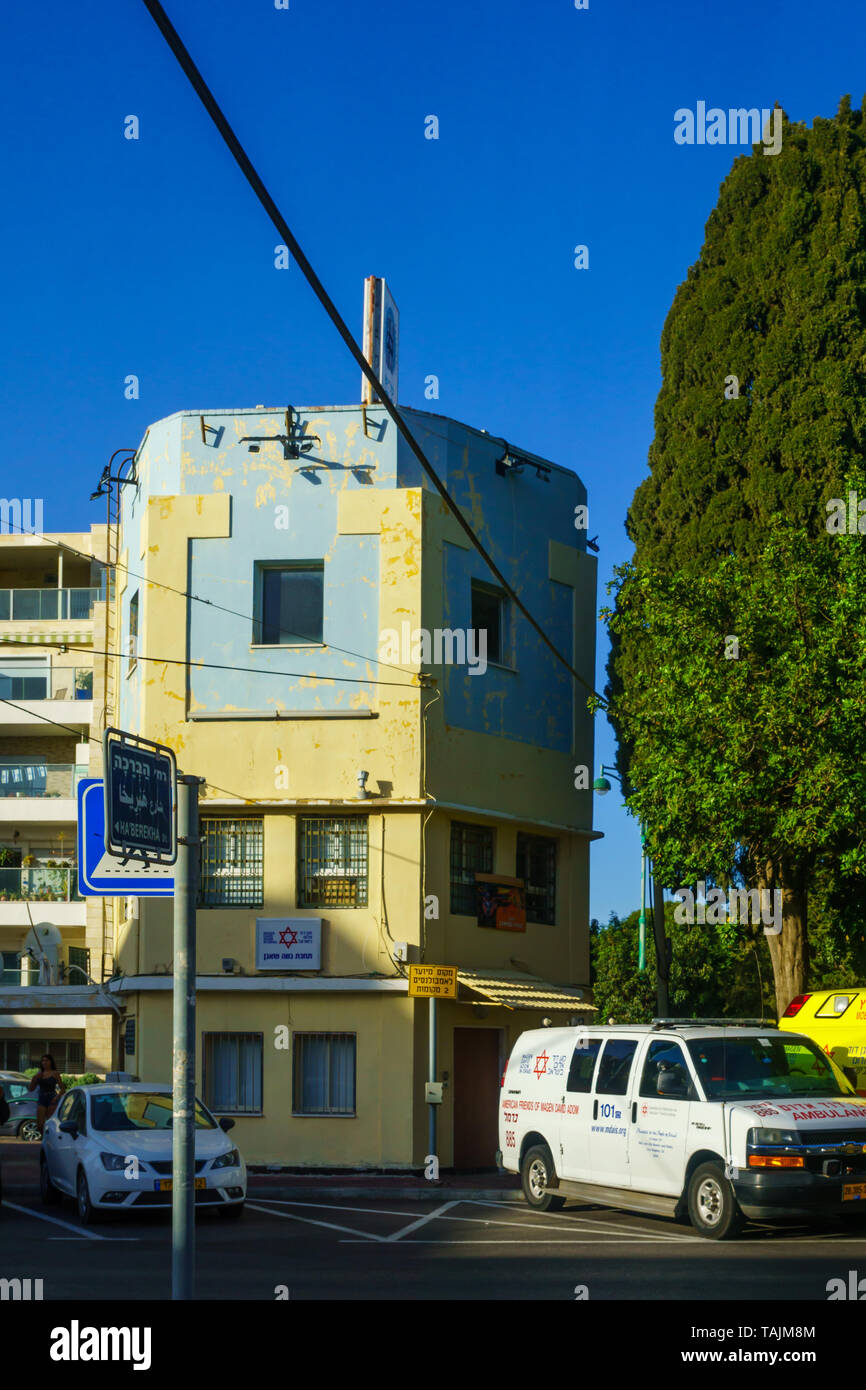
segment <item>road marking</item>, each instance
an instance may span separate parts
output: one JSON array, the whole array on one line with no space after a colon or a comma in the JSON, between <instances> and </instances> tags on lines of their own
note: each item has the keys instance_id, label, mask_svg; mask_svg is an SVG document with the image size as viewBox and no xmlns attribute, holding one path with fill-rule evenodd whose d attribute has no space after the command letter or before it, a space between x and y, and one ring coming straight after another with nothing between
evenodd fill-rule
<instances>
[{"instance_id":1,"label":"road marking","mask_svg":"<svg viewBox=\"0 0 866 1390\"><path fill-rule=\"evenodd\" d=\"M77 1239L106 1240L108 1237L74 1226L70 1223L58 1218L50 1216L45 1213L28 1208L4 1199L3 1205L9 1208L62 1227L73 1232Z\"/></svg>"},{"instance_id":2,"label":"road marking","mask_svg":"<svg viewBox=\"0 0 866 1390\"><path fill-rule=\"evenodd\" d=\"M696 1241L702 1241L704 1238L694 1235L666 1235L653 1236L652 1232L647 1232L641 1229L619 1223L615 1226L609 1227L617 1232L630 1233L646 1237L662 1239ZM572 1216L564 1212L560 1212L548 1219L555 1221L558 1226L565 1222L590 1222L607 1214L616 1215L616 1209L605 1208L593 1216ZM482 1199L467 1199L472 1204L493 1207L501 1207L501 1203L491 1202ZM602 1229L601 1223L595 1229Z\"/></svg>"},{"instance_id":3,"label":"road marking","mask_svg":"<svg viewBox=\"0 0 866 1390\"><path fill-rule=\"evenodd\" d=\"M559 1227L564 1224L562 1217L558 1216L549 1220L523 1221L514 1219L496 1220L491 1218L448 1215L443 1215L450 1207L462 1204L489 1206L501 1211L503 1204L494 1202L477 1202L473 1199L455 1199L404 1228L403 1234L433 1219L491 1225L495 1224L510 1227L521 1227L538 1231L551 1230L551 1220ZM662 1234L642 1231L637 1228L618 1226L597 1226L588 1218L575 1218L565 1218L569 1223L566 1229L605 1234L608 1230L613 1234L633 1235L644 1241L683 1243L704 1243L700 1237L690 1235ZM317 1208L343 1210L362 1214L406 1216L407 1212L378 1208L362 1208L326 1203L294 1203L284 1199L270 1199L275 1203ZM379 1237L383 1242L390 1243L402 1237L398 1233L387 1237Z\"/></svg>"},{"instance_id":4,"label":"road marking","mask_svg":"<svg viewBox=\"0 0 866 1390\"><path fill-rule=\"evenodd\" d=\"M395 1233L385 1238L385 1243L392 1243L397 1241L431 1221L440 1218L444 1213L457 1204L456 1201L449 1201L430 1213L421 1217ZM458 1220L462 1219L469 1220L478 1220L478 1218L453 1218Z\"/></svg>"},{"instance_id":5,"label":"road marking","mask_svg":"<svg viewBox=\"0 0 866 1390\"><path fill-rule=\"evenodd\" d=\"M635 1243L629 1238L618 1239L614 1238L600 1243L596 1237L576 1237L546 1237L535 1240L525 1237L516 1239L498 1238L491 1239L468 1237L463 1239L421 1240L406 1240L404 1244L439 1245L453 1245L458 1246L470 1244L523 1245L532 1245L541 1246L549 1244L586 1245L631 1245ZM365 1243L357 1239L339 1240L339 1243ZM663 1240L650 1238L652 1243L667 1243Z\"/></svg>"},{"instance_id":6,"label":"road marking","mask_svg":"<svg viewBox=\"0 0 866 1390\"><path fill-rule=\"evenodd\" d=\"M316 1220L312 1218L298 1216L292 1213L273 1212L254 1203L246 1202L247 1210L257 1210L269 1215L276 1215L284 1219L289 1219L319 1226L338 1231L346 1232L356 1237L362 1236L365 1241L384 1242L386 1238L378 1235L359 1233L351 1228L333 1223Z\"/></svg>"}]
</instances>

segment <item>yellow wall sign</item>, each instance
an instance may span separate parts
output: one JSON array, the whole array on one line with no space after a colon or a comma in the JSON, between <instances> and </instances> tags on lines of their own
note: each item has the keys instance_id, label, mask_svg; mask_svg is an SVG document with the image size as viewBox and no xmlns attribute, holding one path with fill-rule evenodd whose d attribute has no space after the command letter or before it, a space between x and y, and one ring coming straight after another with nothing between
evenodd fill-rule
<instances>
[{"instance_id":1,"label":"yellow wall sign","mask_svg":"<svg viewBox=\"0 0 866 1390\"><path fill-rule=\"evenodd\" d=\"M408 991L409 997L434 997L457 998L457 968L432 965L409 965L408 970L409 986Z\"/></svg>"}]
</instances>

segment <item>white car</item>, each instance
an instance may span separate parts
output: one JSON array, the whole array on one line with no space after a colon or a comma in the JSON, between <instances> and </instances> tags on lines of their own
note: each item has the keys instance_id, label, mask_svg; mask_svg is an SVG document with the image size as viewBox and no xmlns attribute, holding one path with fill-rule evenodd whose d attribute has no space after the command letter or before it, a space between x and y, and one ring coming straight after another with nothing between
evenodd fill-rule
<instances>
[{"instance_id":1,"label":"white car","mask_svg":"<svg viewBox=\"0 0 866 1390\"><path fill-rule=\"evenodd\" d=\"M550 1028L523 1033L503 1074L499 1125L501 1166L520 1174L527 1203L538 1210L560 1209L568 1198L676 1217L688 1215L698 1234L717 1240L735 1234L744 1219L767 1220L866 1214L866 1101L811 1039L764 1024L753 1026L720 1021L666 1020L651 1025Z\"/></svg>"},{"instance_id":2,"label":"white car","mask_svg":"<svg viewBox=\"0 0 866 1390\"><path fill-rule=\"evenodd\" d=\"M103 1212L172 1207L172 1095L169 1087L145 1083L103 1084L78 1086L63 1096L53 1116L46 1122L40 1159L40 1190L43 1201L52 1204L65 1195L76 1199L80 1220L87 1225ZM200 1101L195 1102L195 1206L211 1206L227 1216L240 1216L246 1195L245 1161L225 1133L235 1122L228 1118L217 1121Z\"/></svg>"}]
</instances>

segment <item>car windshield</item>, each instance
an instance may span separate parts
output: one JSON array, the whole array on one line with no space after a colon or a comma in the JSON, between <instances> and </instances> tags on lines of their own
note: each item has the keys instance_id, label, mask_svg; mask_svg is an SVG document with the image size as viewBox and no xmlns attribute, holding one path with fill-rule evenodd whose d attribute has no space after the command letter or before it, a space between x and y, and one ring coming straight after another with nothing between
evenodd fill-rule
<instances>
[{"instance_id":1,"label":"car windshield","mask_svg":"<svg viewBox=\"0 0 866 1390\"><path fill-rule=\"evenodd\" d=\"M128 1091L91 1096L91 1123L94 1131L121 1131L136 1130L140 1131L169 1130L172 1125L172 1093ZM217 1125L197 1100L195 1106L195 1129L213 1129Z\"/></svg>"},{"instance_id":2,"label":"car windshield","mask_svg":"<svg viewBox=\"0 0 866 1390\"><path fill-rule=\"evenodd\" d=\"M808 1095L830 1097L855 1095L856 1091L835 1070L817 1045L805 1039L791 1039L778 1036L760 1037L711 1038L688 1042L689 1051L708 1099L732 1099L765 1098Z\"/></svg>"}]
</instances>

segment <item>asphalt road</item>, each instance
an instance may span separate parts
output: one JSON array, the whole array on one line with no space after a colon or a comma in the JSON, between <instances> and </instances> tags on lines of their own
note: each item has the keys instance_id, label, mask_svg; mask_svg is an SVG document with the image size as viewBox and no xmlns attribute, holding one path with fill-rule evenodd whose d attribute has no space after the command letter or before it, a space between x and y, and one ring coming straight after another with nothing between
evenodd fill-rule
<instances>
[{"instance_id":1,"label":"asphalt road","mask_svg":"<svg viewBox=\"0 0 866 1390\"><path fill-rule=\"evenodd\" d=\"M583 1285L590 1300L827 1300L827 1281L857 1269L866 1276L866 1228L832 1223L817 1227L749 1226L738 1240L716 1244L669 1220L574 1204L557 1213L536 1214L519 1202L468 1200L371 1200L361 1197L317 1202L251 1198L241 1219L234 1223L208 1211L197 1218L197 1298L205 1299L274 1300L283 1287L291 1300L574 1299ZM170 1295L170 1217L149 1211L82 1229L71 1203L44 1209L35 1193L8 1191L0 1218L0 1276L42 1278L44 1300L168 1299Z\"/></svg>"}]
</instances>

